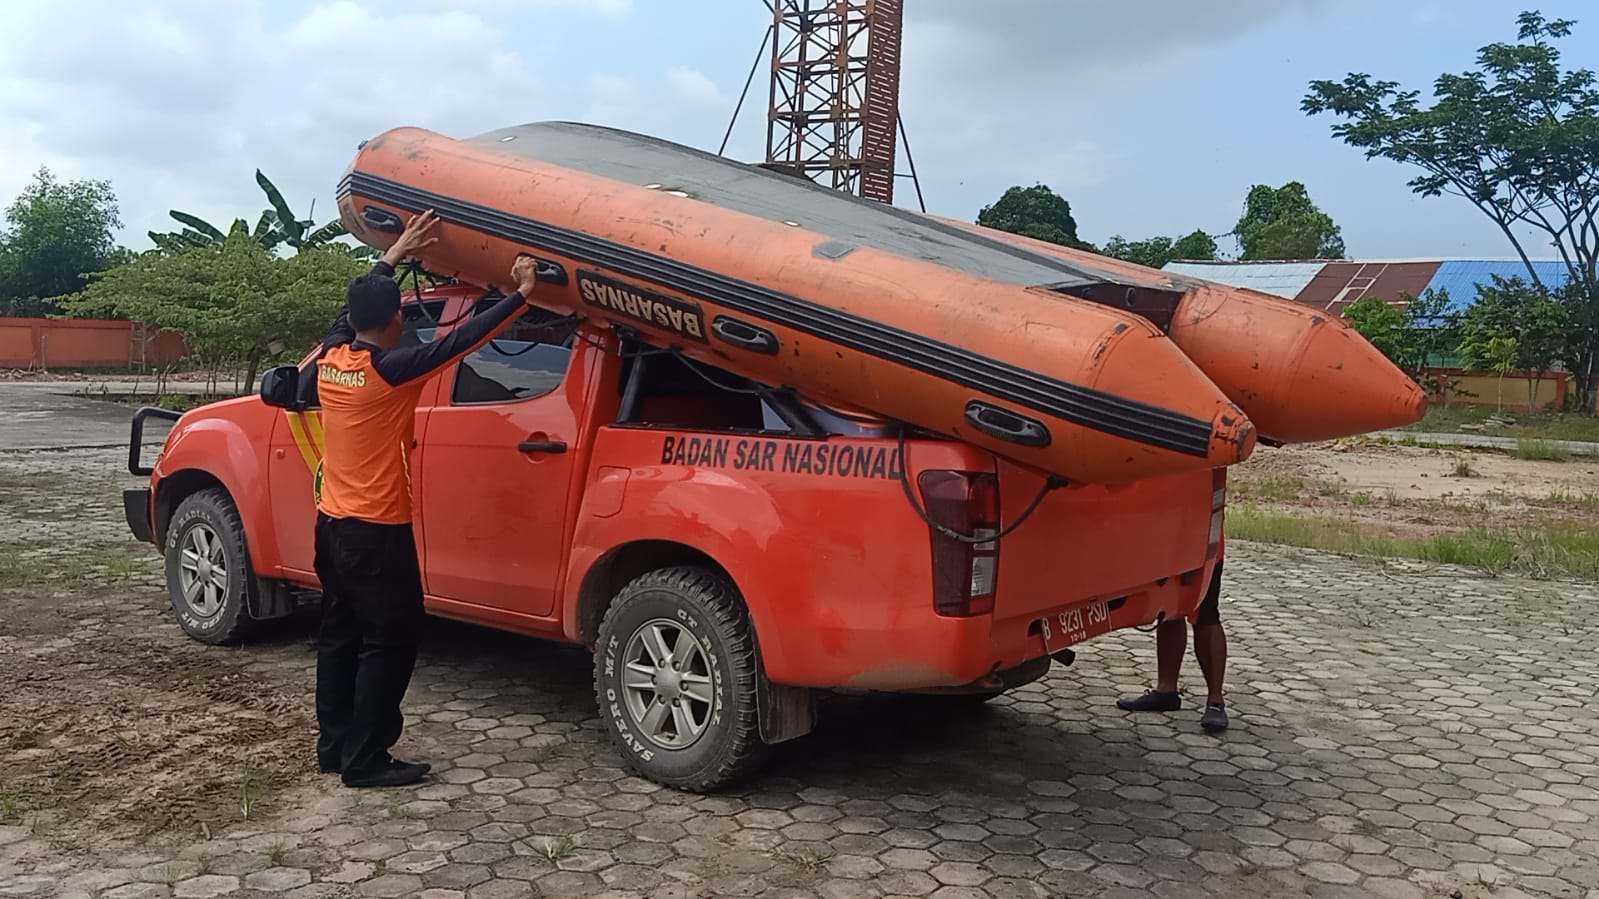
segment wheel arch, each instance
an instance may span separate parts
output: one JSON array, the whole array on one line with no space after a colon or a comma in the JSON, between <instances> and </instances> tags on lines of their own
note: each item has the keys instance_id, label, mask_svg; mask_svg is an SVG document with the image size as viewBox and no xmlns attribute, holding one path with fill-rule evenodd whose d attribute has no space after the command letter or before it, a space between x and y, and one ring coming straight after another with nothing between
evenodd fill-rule
<instances>
[{"instance_id":1,"label":"wheel arch","mask_svg":"<svg viewBox=\"0 0 1599 899\"><path fill-rule=\"evenodd\" d=\"M599 558L585 572L579 589L576 612L577 637L585 645L592 646L597 638L600 623L611 603L624 586L643 574L660 569L688 565L704 567L720 574L732 583L747 611L749 607L737 580L727 568L701 549L675 541L656 539L640 539L614 547Z\"/></svg>"},{"instance_id":2,"label":"wheel arch","mask_svg":"<svg viewBox=\"0 0 1599 899\"><path fill-rule=\"evenodd\" d=\"M157 546L164 545L170 521L177 508L185 498L199 491L213 487L222 488L238 504L232 492L222 480L210 472L202 469L192 468L173 472L162 478L156 486L154 498L154 534ZM246 532L246 541L248 545L250 535Z\"/></svg>"}]
</instances>

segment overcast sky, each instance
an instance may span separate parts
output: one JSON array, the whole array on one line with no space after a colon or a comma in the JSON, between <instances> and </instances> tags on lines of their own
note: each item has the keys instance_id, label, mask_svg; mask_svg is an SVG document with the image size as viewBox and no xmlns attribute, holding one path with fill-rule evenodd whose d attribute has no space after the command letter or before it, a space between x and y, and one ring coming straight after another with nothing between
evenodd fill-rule
<instances>
[{"instance_id":1,"label":"overcast sky","mask_svg":"<svg viewBox=\"0 0 1599 899\"><path fill-rule=\"evenodd\" d=\"M9 202L41 164L66 177L109 178L121 202L125 244L144 249L147 229L169 230L168 208L192 211L224 227L235 216L256 217L264 202L251 177L258 166L277 182L299 212L315 201L319 221L332 214L332 190L361 140L396 125L416 125L463 137L524 121L570 118L636 130L715 150L769 18L762 0L281 0L273 3L220 0L0 0L5 49L0 54L0 202ZM1085 239L1230 230L1249 185L1299 180L1343 228L1349 252L1357 257L1504 256L1504 239L1462 200L1413 198L1404 185L1408 172L1332 141L1327 118L1308 119L1297 108L1308 81L1360 70L1422 88L1441 72L1465 69L1484 42L1514 39L1514 14L1534 1L1445 0L907 0L902 109L930 211L969 219L1012 184L1046 183L1068 198ZM1549 16L1590 17L1564 45L1568 63L1599 67L1599 10L1591 0L1545 0L1539 7ZM764 152L764 80L759 74L729 152L754 161ZM908 182L900 182L899 203L914 203Z\"/></svg>"}]
</instances>

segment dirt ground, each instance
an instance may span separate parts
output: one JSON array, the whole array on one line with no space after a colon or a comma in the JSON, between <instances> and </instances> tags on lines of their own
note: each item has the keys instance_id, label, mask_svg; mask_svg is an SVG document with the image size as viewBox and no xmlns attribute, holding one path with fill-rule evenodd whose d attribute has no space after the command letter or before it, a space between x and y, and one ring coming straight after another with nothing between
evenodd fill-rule
<instances>
[{"instance_id":1,"label":"dirt ground","mask_svg":"<svg viewBox=\"0 0 1599 899\"><path fill-rule=\"evenodd\" d=\"M161 561L152 548L131 542L121 515L119 490L137 482L125 472L126 450L113 448L43 452L0 452L0 760L0 827L24 823L37 835L63 847L136 842L158 833L204 838L205 830L282 810L284 790L314 775L308 680L271 671L264 662L307 636L305 626L251 653L178 639L167 603Z\"/></svg>"},{"instance_id":2,"label":"dirt ground","mask_svg":"<svg viewBox=\"0 0 1599 899\"><path fill-rule=\"evenodd\" d=\"M1391 526L1398 532L1424 533L1471 527L1487 527L1519 521L1590 521L1599 507L1599 458L1576 458L1564 462L1523 460L1507 454L1464 449L1409 446L1373 441L1345 441L1275 448L1260 448L1248 462L1229 471L1231 499L1268 507L1342 516Z\"/></svg>"},{"instance_id":3,"label":"dirt ground","mask_svg":"<svg viewBox=\"0 0 1599 899\"><path fill-rule=\"evenodd\" d=\"M83 591L0 590L0 683L7 687L0 713L0 751L8 760L0 776L0 802L16 816L25 811L35 828L63 844L119 842L177 829L203 837L209 828L267 813L279 791L306 777L314 731L302 685L273 684L252 671L250 654L207 647L165 633L154 639L144 630L114 626L131 615L148 620L165 612L158 593L109 586Z\"/></svg>"}]
</instances>

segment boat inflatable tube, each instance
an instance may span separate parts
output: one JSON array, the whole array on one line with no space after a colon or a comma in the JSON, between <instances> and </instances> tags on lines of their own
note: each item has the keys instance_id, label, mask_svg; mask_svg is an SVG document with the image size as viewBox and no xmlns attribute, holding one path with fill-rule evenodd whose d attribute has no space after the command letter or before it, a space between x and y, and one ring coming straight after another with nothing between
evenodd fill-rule
<instances>
[{"instance_id":1,"label":"boat inflatable tube","mask_svg":"<svg viewBox=\"0 0 1599 899\"><path fill-rule=\"evenodd\" d=\"M1177 301L1151 278L1106 278L1048 255L1026 252L893 207L872 203L795 178L628 132L569 122L512 127L464 141L413 128L391 130L365 143L338 189L341 219L356 237L373 246L390 246L409 216L432 208L440 218L439 240L422 254L428 269L489 288L502 288L516 255L530 252L541 261L540 305L632 330L650 342L825 404L855 407L978 445L1026 465L1081 482L1123 483L1161 474L1226 466L1249 457L1256 431L1246 415L1164 334L1146 318L1094 298L1125 291Z\"/></svg>"},{"instance_id":2,"label":"boat inflatable tube","mask_svg":"<svg viewBox=\"0 0 1599 899\"><path fill-rule=\"evenodd\" d=\"M937 219L940 223L1029 252L1050 256L1107 279L1152 280L1159 288L1181 296L1177 304L1155 316L1178 347L1253 421L1263 439L1276 443L1300 443L1327 440L1407 425L1421 419L1427 408L1426 392L1345 321L1309 306L1269 294L1171 274L1114 259L968 223Z\"/></svg>"}]
</instances>

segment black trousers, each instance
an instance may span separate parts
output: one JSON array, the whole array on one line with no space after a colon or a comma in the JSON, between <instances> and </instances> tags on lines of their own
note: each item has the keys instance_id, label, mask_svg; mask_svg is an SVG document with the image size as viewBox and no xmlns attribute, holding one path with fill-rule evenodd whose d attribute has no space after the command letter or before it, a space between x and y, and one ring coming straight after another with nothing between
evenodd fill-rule
<instances>
[{"instance_id":1,"label":"black trousers","mask_svg":"<svg viewBox=\"0 0 1599 899\"><path fill-rule=\"evenodd\" d=\"M422 587L412 527L334 518L318 513L315 538L315 568L323 587L322 619L318 640L316 707L320 733L316 750L322 767L342 771L346 779L380 770L392 761L388 750L399 738L404 723L400 707L414 670L418 638L424 617Z\"/></svg>"}]
</instances>

